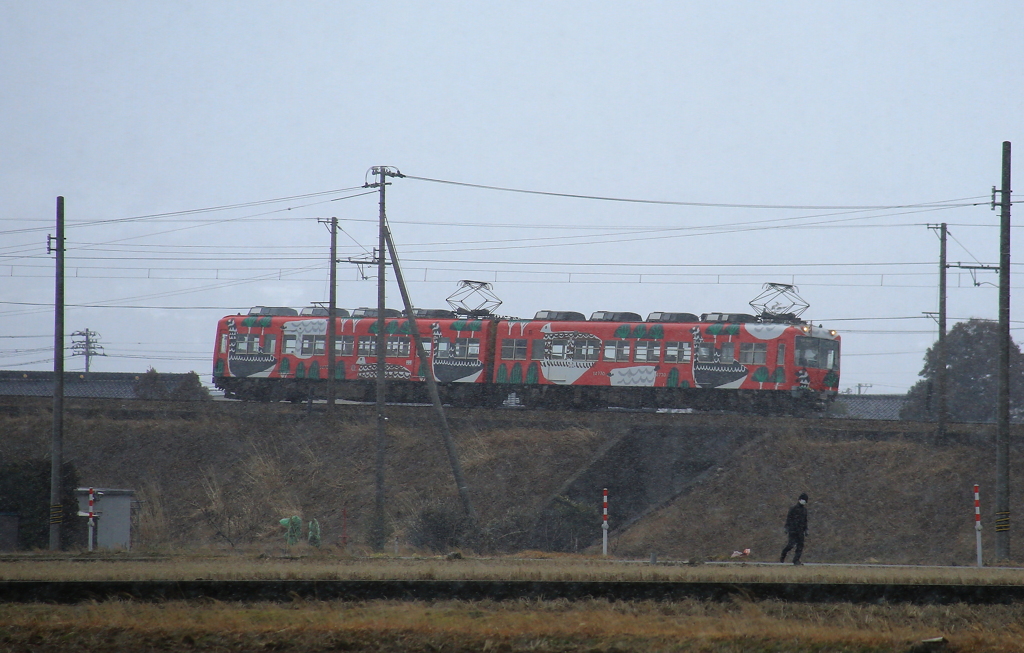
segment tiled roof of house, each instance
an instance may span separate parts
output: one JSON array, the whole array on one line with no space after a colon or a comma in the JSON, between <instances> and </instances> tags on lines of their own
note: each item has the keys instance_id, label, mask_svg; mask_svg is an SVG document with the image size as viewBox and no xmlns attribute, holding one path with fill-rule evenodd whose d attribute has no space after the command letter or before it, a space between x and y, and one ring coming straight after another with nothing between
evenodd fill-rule
<instances>
[{"instance_id":1,"label":"tiled roof of house","mask_svg":"<svg viewBox=\"0 0 1024 653\"><path fill-rule=\"evenodd\" d=\"M908 397L904 394L879 394L849 395L843 394L836 399L836 406L832 413L839 417L854 419L898 420L900 412ZM844 415L837 409L841 406L846 409Z\"/></svg>"},{"instance_id":2,"label":"tiled roof of house","mask_svg":"<svg viewBox=\"0 0 1024 653\"><path fill-rule=\"evenodd\" d=\"M136 399L153 398L140 396L138 392L139 382L145 375L141 373L79 372L64 372L64 397ZM0 396L33 396L38 397L53 396L54 388L54 373L39 371L18 371L0 370ZM157 377L158 391L169 396L190 374L158 373Z\"/></svg>"}]
</instances>

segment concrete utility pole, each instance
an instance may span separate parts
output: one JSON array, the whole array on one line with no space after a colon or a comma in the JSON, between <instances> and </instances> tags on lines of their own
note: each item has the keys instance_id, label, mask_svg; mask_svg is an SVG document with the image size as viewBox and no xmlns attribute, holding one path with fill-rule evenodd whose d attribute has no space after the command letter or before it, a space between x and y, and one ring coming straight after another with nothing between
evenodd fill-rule
<instances>
[{"instance_id":1,"label":"concrete utility pole","mask_svg":"<svg viewBox=\"0 0 1024 653\"><path fill-rule=\"evenodd\" d=\"M385 166L374 166L371 171L378 181L366 186L379 188L379 225L377 260L378 286L376 350L376 377L377 439L375 473L376 485L374 514L370 535L370 545L376 551L383 551L387 538L387 529L385 507L386 488L385 483L386 421L385 409L386 399L386 348L385 315L386 294L385 290L386 256L386 222L385 193L388 176L394 176L395 172Z\"/></svg>"},{"instance_id":2,"label":"concrete utility pole","mask_svg":"<svg viewBox=\"0 0 1024 653\"><path fill-rule=\"evenodd\" d=\"M64 370L64 254L65 248L64 225L64 197L60 195L57 199L56 216L56 230L55 245L51 246L51 237L48 237L47 249L49 253L56 252L54 324L54 376L53 417L51 447L51 471L49 533L49 550L61 550L61 529L63 510L61 503L62 499L62 457Z\"/></svg>"},{"instance_id":3,"label":"concrete utility pole","mask_svg":"<svg viewBox=\"0 0 1024 653\"><path fill-rule=\"evenodd\" d=\"M327 333L328 379L327 414L332 417L335 411L336 395L336 342L337 338L336 327L337 312L336 297L337 271L337 237L338 221L336 217L332 217L330 224L330 257L328 326Z\"/></svg>"},{"instance_id":4,"label":"concrete utility pole","mask_svg":"<svg viewBox=\"0 0 1024 653\"><path fill-rule=\"evenodd\" d=\"M393 267L405 307L418 359L426 368L425 380L438 421L443 441L463 508L470 522L470 529L475 540L480 534L478 516L472 504L467 482L465 478L439 393L429 357L426 353L413 311L413 306L401 270L395 247L389 230L385 227L385 236Z\"/></svg>"},{"instance_id":5,"label":"concrete utility pole","mask_svg":"<svg viewBox=\"0 0 1024 653\"><path fill-rule=\"evenodd\" d=\"M1010 338L1010 220L1011 198L1011 142L1005 141L1002 150L1002 176L1000 194L1000 242L999 323L1000 343L999 348L996 451L996 512L995 527L996 561L1006 561L1010 559L1009 448L1009 417L1010 379L1009 370Z\"/></svg>"},{"instance_id":6,"label":"concrete utility pole","mask_svg":"<svg viewBox=\"0 0 1024 653\"><path fill-rule=\"evenodd\" d=\"M936 437L941 440L945 437L948 417L947 396L947 358L946 353L947 309L946 305L947 299L947 223L942 223L937 226L929 224L929 229L938 229L940 241L939 274L939 303L938 318L937 367L936 371L937 399L937 422Z\"/></svg>"}]
</instances>

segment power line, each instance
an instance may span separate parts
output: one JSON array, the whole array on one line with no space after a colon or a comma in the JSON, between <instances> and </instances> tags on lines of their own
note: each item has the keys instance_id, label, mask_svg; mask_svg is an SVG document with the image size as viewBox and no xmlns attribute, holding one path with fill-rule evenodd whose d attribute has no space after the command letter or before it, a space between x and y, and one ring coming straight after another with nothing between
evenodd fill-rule
<instances>
[{"instance_id":1,"label":"power line","mask_svg":"<svg viewBox=\"0 0 1024 653\"><path fill-rule=\"evenodd\" d=\"M883 210L934 206L982 198L987 196L977 196L932 202L896 205L787 205L720 203L624 198L532 190L479 184L408 175L401 176L408 179L456 186L515 193L576 199L659 205L700 207L709 208L779 209L802 210ZM987 202L965 204L961 206L976 206Z\"/></svg>"}]
</instances>

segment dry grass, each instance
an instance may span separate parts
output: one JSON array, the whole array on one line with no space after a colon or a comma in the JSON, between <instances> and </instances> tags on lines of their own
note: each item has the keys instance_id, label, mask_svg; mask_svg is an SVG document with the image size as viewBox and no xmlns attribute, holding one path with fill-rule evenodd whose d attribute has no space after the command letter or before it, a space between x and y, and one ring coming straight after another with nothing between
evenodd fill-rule
<instances>
[{"instance_id":1,"label":"dry grass","mask_svg":"<svg viewBox=\"0 0 1024 653\"><path fill-rule=\"evenodd\" d=\"M639 562L566 555L540 559L510 557L451 560L438 557L407 558L343 556L320 550L315 554L294 558L270 557L262 553L209 555L177 555L155 560L137 560L128 555L118 557L86 555L56 559L44 554L18 556L0 560L0 580L187 580L200 579L223 580L391 580L447 580L646 581L804 582L1017 585L1024 583L1024 576L1019 568L844 566L741 564L706 564L694 565L666 562L655 565Z\"/></svg>"},{"instance_id":2,"label":"dry grass","mask_svg":"<svg viewBox=\"0 0 1024 653\"><path fill-rule=\"evenodd\" d=\"M906 651L923 638L942 636L950 641L949 651L1020 651L1024 606L880 607L843 604L823 606L795 605L775 602L716 604L694 601L613 603L604 601L416 602L319 603L298 601L292 604L227 605L215 602L146 604L119 602L70 606L0 605L0 650L66 650L89 651L132 650L338 650L629 651Z\"/></svg>"}]
</instances>

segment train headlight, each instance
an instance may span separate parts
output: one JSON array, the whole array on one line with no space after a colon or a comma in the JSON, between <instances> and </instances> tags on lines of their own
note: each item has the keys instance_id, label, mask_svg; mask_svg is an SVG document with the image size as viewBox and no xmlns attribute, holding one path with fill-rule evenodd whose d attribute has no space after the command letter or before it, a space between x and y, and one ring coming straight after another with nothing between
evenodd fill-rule
<instances>
[{"instance_id":1,"label":"train headlight","mask_svg":"<svg viewBox=\"0 0 1024 653\"><path fill-rule=\"evenodd\" d=\"M837 331L833 329L829 331L829 334L834 337L835 336L837 335Z\"/></svg>"},{"instance_id":2,"label":"train headlight","mask_svg":"<svg viewBox=\"0 0 1024 653\"><path fill-rule=\"evenodd\" d=\"M811 329L811 325L803 325L801 328L804 333L810 333Z\"/></svg>"}]
</instances>

